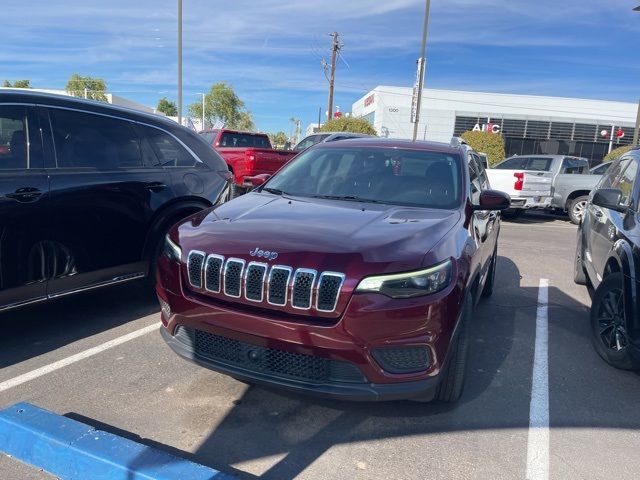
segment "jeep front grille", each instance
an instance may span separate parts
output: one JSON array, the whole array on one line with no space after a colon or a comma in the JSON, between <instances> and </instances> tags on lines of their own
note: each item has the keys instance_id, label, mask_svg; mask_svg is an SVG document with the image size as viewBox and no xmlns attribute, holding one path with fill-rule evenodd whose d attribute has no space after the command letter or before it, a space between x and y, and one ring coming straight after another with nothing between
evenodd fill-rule
<instances>
[{"instance_id":1,"label":"jeep front grille","mask_svg":"<svg viewBox=\"0 0 640 480\"><path fill-rule=\"evenodd\" d=\"M290 306L299 310L309 310L313 308L320 312L330 313L335 311L345 279L345 274L333 272L320 272L304 268L295 269L289 266L279 265L270 266L264 263L252 262L247 264L244 260L236 258L227 258L214 254L206 256L204 252L192 251L188 257L188 274L190 286L197 290L203 290L207 293L236 298L242 298L257 303L266 303L273 306Z\"/></svg>"}]
</instances>

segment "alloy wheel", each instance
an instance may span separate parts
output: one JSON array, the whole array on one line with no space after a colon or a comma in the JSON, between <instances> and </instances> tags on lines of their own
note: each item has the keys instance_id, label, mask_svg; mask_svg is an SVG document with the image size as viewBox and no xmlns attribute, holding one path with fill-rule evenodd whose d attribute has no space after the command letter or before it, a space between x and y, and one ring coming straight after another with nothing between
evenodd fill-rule
<instances>
[{"instance_id":1,"label":"alloy wheel","mask_svg":"<svg viewBox=\"0 0 640 480\"><path fill-rule=\"evenodd\" d=\"M601 303L598 313L598 321L600 338L604 346L610 350L619 351L623 350L628 344L623 298L623 293L621 289L613 289L606 294Z\"/></svg>"},{"instance_id":2,"label":"alloy wheel","mask_svg":"<svg viewBox=\"0 0 640 480\"><path fill-rule=\"evenodd\" d=\"M581 220L584 215L588 203L585 199L585 201L581 201L576 203L573 207L573 213L575 217L576 218L580 220Z\"/></svg>"}]
</instances>

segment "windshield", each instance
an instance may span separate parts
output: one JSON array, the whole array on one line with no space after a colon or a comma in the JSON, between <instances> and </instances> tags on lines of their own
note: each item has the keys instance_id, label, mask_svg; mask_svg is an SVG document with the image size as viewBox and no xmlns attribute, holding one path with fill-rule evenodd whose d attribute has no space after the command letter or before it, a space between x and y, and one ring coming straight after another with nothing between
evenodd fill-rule
<instances>
[{"instance_id":1,"label":"windshield","mask_svg":"<svg viewBox=\"0 0 640 480\"><path fill-rule=\"evenodd\" d=\"M460 158L455 155L417 150L373 147L365 148L317 148L304 153L273 177L266 185L264 190L298 196L402 205L446 209L456 208L460 203Z\"/></svg>"}]
</instances>

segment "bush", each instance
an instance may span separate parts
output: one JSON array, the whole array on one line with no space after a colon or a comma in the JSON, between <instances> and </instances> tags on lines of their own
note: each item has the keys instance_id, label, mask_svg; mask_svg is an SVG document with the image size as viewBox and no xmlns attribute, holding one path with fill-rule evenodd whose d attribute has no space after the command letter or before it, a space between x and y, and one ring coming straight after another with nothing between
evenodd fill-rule
<instances>
[{"instance_id":1,"label":"bush","mask_svg":"<svg viewBox=\"0 0 640 480\"><path fill-rule=\"evenodd\" d=\"M608 162L615 160L620 157L634 148L633 146L627 146L623 147L620 147L613 150L607 155L605 157L603 161L603 163Z\"/></svg>"},{"instance_id":2,"label":"bush","mask_svg":"<svg viewBox=\"0 0 640 480\"><path fill-rule=\"evenodd\" d=\"M377 136L377 134L373 126L366 120L362 118L344 117L333 119L328 121L321 127L320 132L345 132L360 133Z\"/></svg>"},{"instance_id":3,"label":"bush","mask_svg":"<svg viewBox=\"0 0 640 480\"><path fill-rule=\"evenodd\" d=\"M489 166L492 166L504 160L505 156L505 145L503 137L501 135L488 132L476 131L467 131L462 134L462 138L477 152L487 154Z\"/></svg>"}]
</instances>

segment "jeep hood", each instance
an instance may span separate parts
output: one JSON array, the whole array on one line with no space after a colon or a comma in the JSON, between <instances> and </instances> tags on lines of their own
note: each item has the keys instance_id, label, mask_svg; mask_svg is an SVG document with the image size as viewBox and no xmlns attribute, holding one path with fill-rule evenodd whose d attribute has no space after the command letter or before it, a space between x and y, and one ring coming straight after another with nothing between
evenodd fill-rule
<instances>
[{"instance_id":1,"label":"jeep hood","mask_svg":"<svg viewBox=\"0 0 640 480\"><path fill-rule=\"evenodd\" d=\"M197 214L180 225L176 236L184 254L194 250L274 264L290 265L296 268L310 268L325 271L349 272L352 268L361 274L405 271L420 268L426 253L436 246L461 218L460 211L429 209L343 201L286 197L262 193L250 193L214 209ZM250 255L257 250L277 253L277 258L266 259Z\"/></svg>"}]
</instances>

